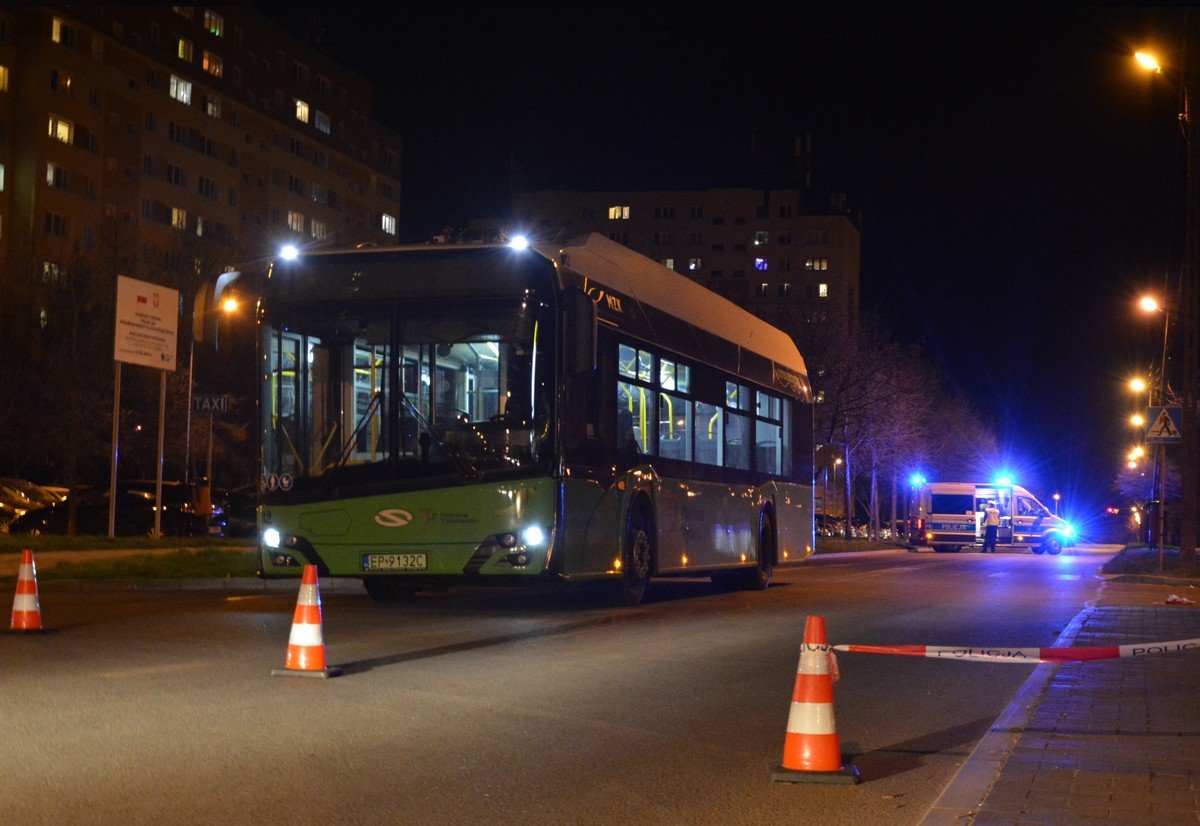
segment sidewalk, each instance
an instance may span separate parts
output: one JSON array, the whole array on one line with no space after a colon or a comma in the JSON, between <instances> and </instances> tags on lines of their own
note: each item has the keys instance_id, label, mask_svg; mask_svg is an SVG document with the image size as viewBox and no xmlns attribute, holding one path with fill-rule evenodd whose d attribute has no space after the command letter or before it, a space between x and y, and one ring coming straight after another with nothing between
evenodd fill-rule
<instances>
[{"instance_id":1,"label":"sidewalk","mask_svg":"<svg viewBox=\"0 0 1200 826\"><path fill-rule=\"evenodd\" d=\"M1175 824L1200 822L1200 648L1186 652L1088 662L1041 665L978 745L922 822L928 824L1029 824L1068 823ZM1134 584L1114 581L1107 582L1098 605L1082 610L1054 646L1095 646L1200 639L1200 605L1165 605L1172 593L1200 603L1200 589L1183 584Z\"/></svg>"}]
</instances>

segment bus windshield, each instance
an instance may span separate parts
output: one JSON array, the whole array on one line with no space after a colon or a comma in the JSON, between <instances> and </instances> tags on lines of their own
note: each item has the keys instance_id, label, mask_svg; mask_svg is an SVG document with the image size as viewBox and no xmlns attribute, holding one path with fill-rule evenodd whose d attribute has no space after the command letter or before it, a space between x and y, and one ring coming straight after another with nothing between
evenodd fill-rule
<instances>
[{"instance_id":1,"label":"bus windshield","mask_svg":"<svg viewBox=\"0 0 1200 826\"><path fill-rule=\"evenodd\" d=\"M262 416L264 475L267 489L331 492L351 486L410 482L414 486L454 484L500 474L509 475L543 467L548 462L553 408L552 311L529 292L511 299L421 301L410 298L386 302L332 304L327 301L264 306Z\"/></svg>"}]
</instances>

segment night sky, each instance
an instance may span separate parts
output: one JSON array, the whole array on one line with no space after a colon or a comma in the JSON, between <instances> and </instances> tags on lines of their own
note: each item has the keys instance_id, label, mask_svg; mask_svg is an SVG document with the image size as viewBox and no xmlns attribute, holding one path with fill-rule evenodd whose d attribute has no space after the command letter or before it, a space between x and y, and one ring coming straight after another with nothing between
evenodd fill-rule
<instances>
[{"instance_id":1,"label":"night sky","mask_svg":"<svg viewBox=\"0 0 1200 826\"><path fill-rule=\"evenodd\" d=\"M1135 406L1124 380L1149 368L1161 345L1162 320L1138 316L1133 301L1143 289L1177 279L1183 228L1183 150L1177 118L1180 96L1169 80L1136 70L1131 51L1156 45L1166 64L1182 47L1183 8L988 6L925 4L737 4L706 12L697 5L403 4L388 12L316 6L266 11L374 82L377 118L404 137L402 235L424 241L435 229L506 210L510 185L603 189L729 185L730 159L743 154L754 134L762 147L790 147L793 136L812 134L817 186L845 193L862 218L862 299L864 312L879 315L899 340L915 343L992 419L1016 478L1046 499L1058 490L1069 512L1102 507L1134 435L1125 421Z\"/></svg>"}]
</instances>

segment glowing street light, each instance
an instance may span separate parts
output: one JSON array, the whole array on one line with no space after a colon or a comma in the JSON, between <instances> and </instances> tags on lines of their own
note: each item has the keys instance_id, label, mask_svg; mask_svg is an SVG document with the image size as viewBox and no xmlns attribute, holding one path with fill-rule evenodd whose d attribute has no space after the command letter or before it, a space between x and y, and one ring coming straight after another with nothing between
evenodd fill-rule
<instances>
[{"instance_id":1,"label":"glowing street light","mask_svg":"<svg viewBox=\"0 0 1200 826\"><path fill-rule=\"evenodd\" d=\"M1200 349L1195 309L1200 288L1200 154L1200 136L1195 118L1190 117L1190 89L1200 88L1200 17L1188 13L1184 18L1186 50L1176 62L1177 68L1164 67L1151 52L1139 52L1133 56L1140 67L1172 81L1182 93L1182 111L1178 117L1186 147L1186 202L1185 233L1177 308L1188 311L1178 313L1181 338L1181 413L1179 539L1180 563L1194 563L1196 556L1197 519L1197 489L1200 484L1200 464L1197 452L1197 419L1196 410ZM1162 566L1162 498L1160 493L1159 507L1160 525L1160 570Z\"/></svg>"},{"instance_id":2,"label":"glowing street light","mask_svg":"<svg viewBox=\"0 0 1200 826\"><path fill-rule=\"evenodd\" d=\"M1140 414L1134 413L1130 418L1130 424L1135 427L1140 428L1145 425L1145 418Z\"/></svg>"},{"instance_id":3,"label":"glowing street light","mask_svg":"<svg viewBox=\"0 0 1200 826\"><path fill-rule=\"evenodd\" d=\"M1136 61L1140 66L1157 74L1162 74L1163 69L1155 56L1147 52L1140 51L1135 53L1134 57Z\"/></svg>"}]
</instances>

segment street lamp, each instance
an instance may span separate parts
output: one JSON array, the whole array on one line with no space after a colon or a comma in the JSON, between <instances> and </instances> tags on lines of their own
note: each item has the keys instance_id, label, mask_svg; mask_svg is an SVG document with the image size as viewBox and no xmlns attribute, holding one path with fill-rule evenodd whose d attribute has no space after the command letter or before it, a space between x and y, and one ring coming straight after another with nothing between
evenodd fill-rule
<instances>
[{"instance_id":1,"label":"street lamp","mask_svg":"<svg viewBox=\"0 0 1200 826\"><path fill-rule=\"evenodd\" d=\"M1162 571L1165 549L1165 477L1166 473L1165 452L1165 445L1160 442L1155 453L1152 482L1157 502L1158 518L1159 571ZM1162 348L1158 380L1158 405L1166 406L1165 388L1168 351L1167 347L1170 322L1169 310L1151 295L1144 295L1139 302L1140 309L1146 313L1162 312L1164 320L1163 325ZM1147 64L1139 59L1143 66Z\"/></svg>"},{"instance_id":2,"label":"street lamp","mask_svg":"<svg viewBox=\"0 0 1200 826\"><path fill-rule=\"evenodd\" d=\"M1183 71L1172 71L1149 52L1140 52L1134 57L1142 68L1172 80L1178 87L1182 97L1182 112L1179 117L1186 146L1186 200L1185 237L1182 261L1178 319L1182 335L1181 428L1180 542L1180 563L1193 563L1196 555L1198 470L1197 463L1197 369L1200 358L1200 340L1197 336L1196 312L1200 273L1200 141L1195 122L1190 116L1190 91L1200 79L1200 14L1185 10L1185 42L1187 51L1182 62Z\"/></svg>"}]
</instances>

